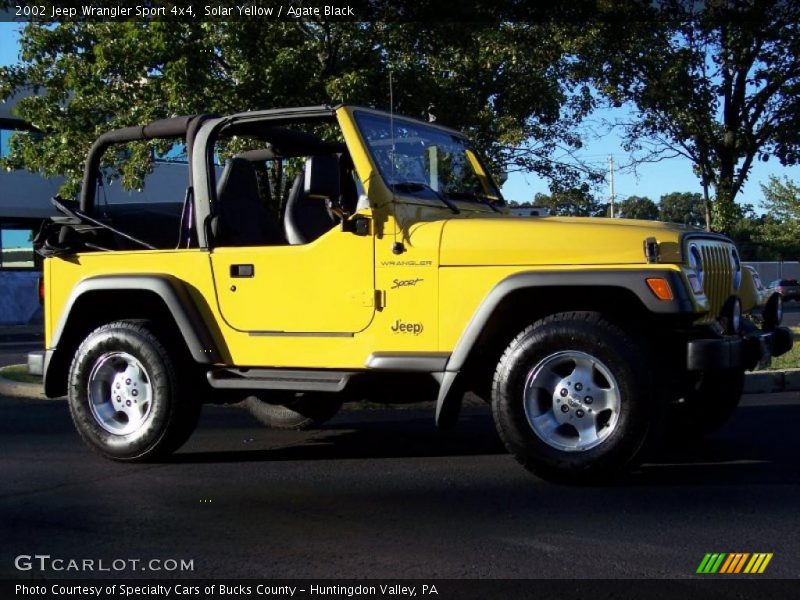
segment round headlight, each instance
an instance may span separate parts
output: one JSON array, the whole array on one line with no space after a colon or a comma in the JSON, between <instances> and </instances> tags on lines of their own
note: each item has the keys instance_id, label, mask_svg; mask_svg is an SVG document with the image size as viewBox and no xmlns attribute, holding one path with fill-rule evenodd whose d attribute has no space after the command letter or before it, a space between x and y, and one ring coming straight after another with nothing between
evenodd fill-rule
<instances>
[{"instance_id":1,"label":"round headlight","mask_svg":"<svg viewBox=\"0 0 800 600\"><path fill-rule=\"evenodd\" d=\"M695 272L699 285L702 287L704 280L704 270L703 259L700 250L695 244L692 244L689 249L689 265Z\"/></svg>"},{"instance_id":2,"label":"round headlight","mask_svg":"<svg viewBox=\"0 0 800 600\"><path fill-rule=\"evenodd\" d=\"M737 250L734 248L731 252L730 259L731 257L731 265L733 273L733 289L737 291L740 287L742 282L742 264Z\"/></svg>"}]
</instances>

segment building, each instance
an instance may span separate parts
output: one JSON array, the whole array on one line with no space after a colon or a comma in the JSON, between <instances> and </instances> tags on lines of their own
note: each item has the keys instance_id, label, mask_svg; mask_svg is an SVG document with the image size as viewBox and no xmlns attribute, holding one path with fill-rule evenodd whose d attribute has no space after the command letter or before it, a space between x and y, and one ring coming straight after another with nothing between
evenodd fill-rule
<instances>
[{"instance_id":1,"label":"building","mask_svg":"<svg viewBox=\"0 0 800 600\"><path fill-rule=\"evenodd\" d=\"M0 173L0 325L38 324L42 322L42 314L38 299L39 259L34 255L32 241L43 220L55 214L49 200L57 191L61 183L60 179L48 179L36 174L21 170L10 171L3 169ZM13 114L17 99L13 97L0 105L0 159L8 155L9 139L14 132L20 130L31 130L29 126Z\"/></svg>"},{"instance_id":2,"label":"building","mask_svg":"<svg viewBox=\"0 0 800 600\"><path fill-rule=\"evenodd\" d=\"M38 325L42 323L42 311L38 297L38 283L41 269L40 258L34 254L32 241L44 221L57 214L49 200L58 193L63 180L59 178L45 178L39 174L21 170L0 170L0 326L15 325ZM102 201L111 204L145 204L164 201L181 202L188 183L186 163L170 161L158 163L142 191L126 191L117 183L105 186L101 194ZM0 105L0 157L5 157L9 149L9 140L15 131L32 130L28 124L15 115L14 107L21 96L13 97ZM84 156L76 156L76 160L83 162Z\"/></svg>"}]
</instances>

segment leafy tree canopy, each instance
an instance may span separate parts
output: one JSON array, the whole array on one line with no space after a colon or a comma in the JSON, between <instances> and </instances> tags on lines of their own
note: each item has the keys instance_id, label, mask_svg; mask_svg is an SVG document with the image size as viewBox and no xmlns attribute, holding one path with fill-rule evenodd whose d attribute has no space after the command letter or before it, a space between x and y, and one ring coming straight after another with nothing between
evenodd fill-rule
<instances>
[{"instance_id":1,"label":"leafy tree canopy","mask_svg":"<svg viewBox=\"0 0 800 600\"><path fill-rule=\"evenodd\" d=\"M784 165L797 164L800 159L800 128L796 127L800 116L800 4L792 0L722 0L697 3L686 0L664 0L650 5L651 18L630 19L622 36L616 21L584 37L583 71L612 105L630 104L636 108L635 119L624 124L628 148L638 150L645 161L680 155L691 160L699 177L706 180L715 190L713 228L727 232L738 218L734 202L750 172L753 162L774 156Z\"/></svg>"},{"instance_id":2,"label":"leafy tree canopy","mask_svg":"<svg viewBox=\"0 0 800 600\"><path fill-rule=\"evenodd\" d=\"M661 196L659 208L659 220L690 225L703 228L705 227L704 207L702 195L698 193L680 192L673 192Z\"/></svg>"},{"instance_id":3,"label":"leafy tree canopy","mask_svg":"<svg viewBox=\"0 0 800 600\"><path fill-rule=\"evenodd\" d=\"M780 258L796 260L800 257L800 186L786 177L780 179L772 175L765 185L760 186L765 197L762 205L766 212L762 220L762 226L758 236L758 241L776 250Z\"/></svg>"},{"instance_id":4,"label":"leafy tree canopy","mask_svg":"<svg viewBox=\"0 0 800 600\"><path fill-rule=\"evenodd\" d=\"M533 202L533 206L548 208L551 215L564 216L571 216L592 217L607 216L608 205L597 200L591 193L588 185L585 184L579 187L556 191L551 194L536 193Z\"/></svg>"},{"instance_id":5,"label":"leafy tree canopy","mask_svg":"<svg viewBox=\"0 0 800 600\"><path fill-rule=\"evenodd\" d=\"M659 209L656 203L649 198L645 197L632 195L620 202L617 206L620 217L624 218L650 220L657 220L659 217Z\"/></svg>"},{"instance_id":6,"label":"leafy tree canopy","mask_svg":"<svg viewBox=\"0 0 800 600\"><path fill-rule=\"evenodd\" d=\"M571 83L570 39L567 22L446 23L318 22L308 21L264 23L256 20L229 22L91 22L27 25L21 34L22 61L16 66L0 69L0 98L29 88L39 92L20 101L18 113L46 135L40 140L28 135L16 135L8 165L67 177L65 193L76 192L84 158L93 140L104 131L171 116L204 112L226 113L263 108L343 102L389 108L389 72L394 76L394 111L465 129L499 172L504 166L535 171L562 187L574 186L581 175L575 170L549 159L557 148L581 146L573 127L590 110L591 98L586 88ZM129 187L138 186L150 166L150 151L145 147L121 168L122 181Z\"/></svg>"}]
</instances>

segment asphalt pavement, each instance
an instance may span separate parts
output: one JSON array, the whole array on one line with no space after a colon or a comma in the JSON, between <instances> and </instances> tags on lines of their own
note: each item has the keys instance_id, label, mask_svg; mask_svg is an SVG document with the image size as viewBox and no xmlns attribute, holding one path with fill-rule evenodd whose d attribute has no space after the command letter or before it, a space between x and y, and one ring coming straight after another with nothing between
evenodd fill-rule
<instances>
[{"instance_id":1,"label":"asphalt pavement","mask_svg":"<svg viewBox=\"0 0 800 600\"><path fill-rule=\"evenodd\" d=\"M78 577L86 574L19 571L14 566L15 556L41 554L68 559L181 559L194 561L191 572L94 573L89 576L335 578L680 578L693 577L706 552L767 552L775 554L764 577L796 578L800 573L800 469L797 433L800 429L800 394L749 396L731 422L704 442L666 450L617 485L589 487L553 485L528 474L504 452L486 408L471 408L453 431L436 431L431 409L345 410L323 429L304 433L266 431L241 409L209 406L189 443L167 463L143 465L117 464L95 456L83 446L72 427L65 401L0 398L0 473L3 483L0 493L0 578Z\"/></svg>"}]
</instances>

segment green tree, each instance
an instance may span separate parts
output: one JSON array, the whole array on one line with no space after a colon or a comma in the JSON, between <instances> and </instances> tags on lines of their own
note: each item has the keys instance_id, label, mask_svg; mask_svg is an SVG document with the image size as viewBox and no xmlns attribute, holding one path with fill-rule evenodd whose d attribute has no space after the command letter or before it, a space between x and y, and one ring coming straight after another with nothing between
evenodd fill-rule
<instances>
[{"instance_id":1,"label":"green tree","mask_svg":"<svg viewBox=\"0 0 800 600\"><path fill-rule=\"evenodd\" d=\"M698 193L682 192L674 192L660 196L659 213L658 219L662 221L678 223L700 227L705 227L705 216L703 199L702 195Z\"/></svg>"},{"instance_id":2,"label":"green tree","mask_svg":"<svg viewBox=\"0 0 800 600\"><path fill-rule=\"evenodd\" d=\"M623 200L618 204L619 216L624 218L648 220L657 220L659 216L659 208L650 198L632 195Z\"/></svg>"},{"instance_id":3,"label":"green tree","mask_svg":"<svg viewBox=\"0 0 800 600\"><path fill-rule=\"evenodd\" d=\"M761 185L764 198L762 205L766 213L763 219L763 224L759 239L763 243L773 248L779 254L779 258L796 260L800 255L800 187L787 177L781 178L771 176L766 184Z\"/></svg>"},{"instance_id":4,"label":"green tree","mask_svg":"<svg viewBox=\"0 0 800 600\"><path fill-rule=\"evenodd\" d=\"M727 232L737 218L735 200L749 174L754 161L775 157L784 165L797 164L800 157L800 130L796 125L800 116L800 5L792 1L732 0L698 3L675 0L664 0L644 9L639 5L639 17L627 19L624 36L619 34L619 22L612 19L585 38L583 65L604 97L617 107L627 103L635 108L634 118L624 125L628 148L639 151L642 160L658 160L668 156L684 156L692 161L697 175L715 189L713 227ZM620 10L620 14L630 6L625 4Z\"/></svg>"},{"instance_id":5,"label":"green tree","mask_svg":"<svg viewBox=\"0 0 800 600\"><path fill-rule=\"evenodd\" d=\"M775 176L770 176L767 183L760 186L764 197L762 206L767 213L790 226L797 227L800 223L800 186L785 176L781 179Z\"/></svg>"},{"instance_id":6,"label":"green tree","mask_svg":"<svg viewBox=\"0 0 800 600\"><path fill-rule=\"evenodd\" d=\"M582 175L578 171L551 159L556 150L581 146L573 128L592 106L587 89L572 83L568 24L560 21L482 23L350 22L237 20L233 21L29 23L21 33L21 64L0 70L0 99L30 87L41 92L19 102L19 114L47 135L40 139L17 134L7 165L67 176L66 193L74 192L80 179L81 161L95 137L111 128L140 124L168 116L206 112L224 113L262 108L344 102L389 108L389 72L393 78L395 111L464 129L488 156L495 171L505 167L535 171L561 185L575 185ZM151 166L149 149L143 148L120 170L125 185L136 186Z\"/></svg>"},{"instance_id":7,"label":"green tree","mask_svg":"<svg viewBox=\"0 0 800 600\"><path fill-rule=\"evenodd\" d=\"M552 215L564 216L598 217L607 216L608 204L597 201L591 193L588 185L585 184L579 187L555 191L551 194L537 193L534 198L533 205L539 207L547 207Z\"/></svg>"}]
</instances>

